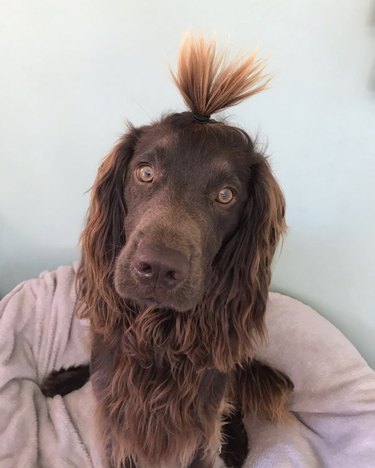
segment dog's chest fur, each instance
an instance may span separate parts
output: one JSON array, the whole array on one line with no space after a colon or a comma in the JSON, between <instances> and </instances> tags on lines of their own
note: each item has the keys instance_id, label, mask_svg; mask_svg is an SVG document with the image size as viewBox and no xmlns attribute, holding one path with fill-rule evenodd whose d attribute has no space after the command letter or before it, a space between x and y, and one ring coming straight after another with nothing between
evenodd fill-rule
<instances>
[{"instance_id":1,"label":"dog's chest fur","mask_svg":"<svg viewBox=\"0 0 375 468\"><path fill-rule=\"evenodd\" d=\"M145 357L142 353L125 353L120 341L105 346L100 335L94 335L91 367L93 390L97 400L98 416L103 424L98 427L108 427L108 434L102 434L109 455L119 460L131 455L144 462L160 466L161 462L172 458L182 463L188 461L200 445L205 446L214 446L220 438L220 416L224 409L224 398L227 381L227 375L214 369L197 368L185 353L176 354L162 347L156 348Z\"/></svg>"}]
</instances>

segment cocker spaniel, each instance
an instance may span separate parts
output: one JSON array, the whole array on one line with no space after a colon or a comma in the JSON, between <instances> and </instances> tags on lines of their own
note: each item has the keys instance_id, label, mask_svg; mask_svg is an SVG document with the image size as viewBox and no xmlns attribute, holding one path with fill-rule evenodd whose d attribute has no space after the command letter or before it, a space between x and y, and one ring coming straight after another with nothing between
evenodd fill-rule
<instances>
[{"instance_id":1,"label":"cocker spaniel","mask_svg":"<svg viewBox=\"0 0 375 468\"><path fill-rule=\"evenodd\" d=\"M212 115L264 89L268 83L263 74L264 63L253 54L247 58L229 61L224 53L217 53L214 41L188 35L181 47L178 70L173 78L189 110L165 115L157 122L136 128L131 125L100 167L93 188L87 223L82 235L82 257L77 282L78 314L91 320L91 346L90 377L96 401L96 423L105 462L114 467L212 468L219 451L228 466L242 466L247 454L247 439L242 418L254 416L274 421L287 418L286 400L293 386L285 375L254 360L254 346L265 336L264 323L273 254L286 227L284 198L267 161L246 132ZM45 395L64 394L82 385L90 375L86 366L51 373L42 385Z\"/></svg>"}]
</instances>

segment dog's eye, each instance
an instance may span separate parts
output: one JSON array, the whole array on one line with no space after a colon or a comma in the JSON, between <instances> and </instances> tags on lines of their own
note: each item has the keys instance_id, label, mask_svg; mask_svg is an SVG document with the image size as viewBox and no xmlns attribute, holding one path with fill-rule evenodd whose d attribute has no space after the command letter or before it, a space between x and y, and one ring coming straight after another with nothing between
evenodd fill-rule
<instances>
[{"instance_id":1,"label":"dog's eye","mask_svg":"<svg viewBox=\"0 0 375 468\"><path fill-rule=\"evenodd\" d=\"M233 190L229 188L223 188L218 194L215 200L222 204L226 204L230 203L233 199L235 194Z\"/></svg>"},{"instance_id":2,"label":"dog's eye","mask_svg":"<svg viewBox=\"0 0 375 468\"><path fill-rule=\"evenodd\" d=\"M147 164L146 164L139 166L136 171L137 178L142 182L144 182L149 183L153 181L154 175L154 171L152 166Z\"/></svg>"}]
</instances>

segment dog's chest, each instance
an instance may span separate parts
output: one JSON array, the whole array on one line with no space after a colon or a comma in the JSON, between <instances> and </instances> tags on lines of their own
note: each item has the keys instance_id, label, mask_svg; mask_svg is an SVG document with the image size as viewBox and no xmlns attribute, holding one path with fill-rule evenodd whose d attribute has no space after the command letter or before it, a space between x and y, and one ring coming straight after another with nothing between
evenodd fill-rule
<instances>
[{"instance_id":1,"label":"dog's chest","mask_svg":"<svg viewBox=\"0 0 375 468\"><path fill-rule=\"evenodd\" d=\"M156 426L163 426L167 424L174 426L178 425L179 429L188 424L204 425L217 413L224 397L227 379L227 375L215 369L196 368L187 355L173 355L162 348L155 350L149 360L141 359L134 355L126 356L115 348L103 347L97 339L93 349L91 363L92 382L94 393L98 401L116 400L123 403L121 407L128 412L127 419L138 417L138 423L143 420L148 427L153 420Z\"/></svg>"}]
</instances>

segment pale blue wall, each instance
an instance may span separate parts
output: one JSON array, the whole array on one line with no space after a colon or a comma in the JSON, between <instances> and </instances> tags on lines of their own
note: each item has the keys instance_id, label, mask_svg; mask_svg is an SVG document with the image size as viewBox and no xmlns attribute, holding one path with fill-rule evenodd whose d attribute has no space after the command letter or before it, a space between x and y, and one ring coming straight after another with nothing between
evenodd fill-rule
<instances>
[{"instance_id":1,"label":"pale blue wall","mask_svg":"<svg viewBox=\"0 0 375 468\"><path fill-rule=\"evenodd\" d=\"M234 50L260 47L262 54L270 57L270 69L277 73L271 90L229 111L231 118L268 144L274 168L286 194L290 232L276 266L273 287L297 297L314 306L342 330L351 339L370 362L375 366L375 272L375 2L352 0L174 1L12 0L1 4L0 49L1 64L0 83L1 121L0 140L0 293L4 294L19 281L78 258L76 247L88 201L84 193L91 185L99 162L122 132L126 118L137 124L145 123L166 110L182 110L184 105L169 79L167 63L174 64L182 32L189 28L208 33L214 32Z\"/></svg>"}]
</instances>

